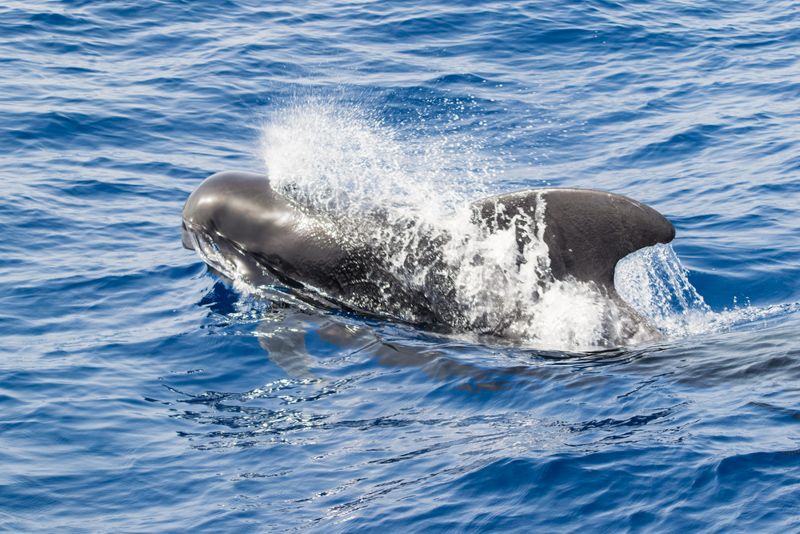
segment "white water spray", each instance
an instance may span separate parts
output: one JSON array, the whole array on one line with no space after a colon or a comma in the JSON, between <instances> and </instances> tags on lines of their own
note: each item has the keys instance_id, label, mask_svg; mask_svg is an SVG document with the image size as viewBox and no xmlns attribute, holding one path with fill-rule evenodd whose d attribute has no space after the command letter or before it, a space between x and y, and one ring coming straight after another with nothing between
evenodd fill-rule
<instances>
[{"instance_id":1,"label":"white water spray","mask_svg":"<svg viewBox=\"0 0 800 534\"><path fill-rule=\"evenodd\" d=\"M508 230L491 232L472 221L469 201L487 195L502 166L486 156L475 139L441 132L431 136L423 132L391 127L364 109L318 98L295 103L270 115L263 129L263 153L272 187L308 208L343 221L365 221L366 214L378 214L384 223L356 229L382 250L396 278L411 289L442 305L459 311L450 324L457 329L482 332L509 337L539 348L586 351L621 343L641 343L654 339L626 306L607 298L592 284L555 280L550 277L548 250L542 238L544 230L543 210L536 215L542 220L526 222L535 234L520 253L513 223ZM715 327L714 315L691 284L670 246L660 246L634 254L617 268L616 286L620 295L654 326L668 336L693 334ZM441 261L433 265L419 260L431 243L441 247ZM431 281L447 277L450 289L445 294L431 295ZM414 320L398 310L396 316Z\"/></svg>"}]
</instances>

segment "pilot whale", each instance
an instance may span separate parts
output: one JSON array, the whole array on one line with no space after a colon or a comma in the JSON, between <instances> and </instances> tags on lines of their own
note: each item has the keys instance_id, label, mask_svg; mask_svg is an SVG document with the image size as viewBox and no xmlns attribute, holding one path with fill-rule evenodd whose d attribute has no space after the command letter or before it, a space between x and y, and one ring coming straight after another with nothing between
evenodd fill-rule
<instances>
[{"instance_id":1,"label":"pilot whale","mask_svg":"<svg viewBox=\"0 0 800 534\"><path fill-rule=\"evenodd\" d=\"M302 298L364 314L446 330L464 328L482 333L498 333L502 326L487 320L465 319L469 311L455 296L456 286L442 249L453 238L445 232L430 232L412 218L398 221L387 218L378 211L364 214L359 220L344 220L313 209L272 188L266 175L243 172L220 172L209 177L187 198L182 215L182 241L186 248L195 250L214 271L255 285L278 284L291 290ZM482 199L471 205L471 221L489 234L511 230L521 253L537 239L548 247L543 282L550 280L586 282L620 306L627 307L614 290L614 271L618 260L639 249L673 240L676 232L672 224L655 209L621 195L586 189L547 188L519 191ZM412 254L408 242L392 242L391 235L406 232L417 225ZM388 226L382 234L367 230L383 225ZM520 253L517 264L528 260Z\"/></svg>"}]
</instances>

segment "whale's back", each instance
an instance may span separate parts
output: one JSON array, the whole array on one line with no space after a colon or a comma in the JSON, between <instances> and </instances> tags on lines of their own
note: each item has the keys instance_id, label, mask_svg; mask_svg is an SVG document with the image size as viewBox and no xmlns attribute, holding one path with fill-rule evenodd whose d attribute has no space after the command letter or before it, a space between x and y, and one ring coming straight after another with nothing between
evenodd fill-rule
<instances>
[{"instance_id":1,"label":"whale's back","mask_svg":"<svg viewBox=\"0 0 800 534\"><path fill-rule=\"evenodd\" d=\"M543 238L549 249L552 275L559 280L570 276L580 281L591 281L613 291L614 270L618 261L638 249L672 241L675 235L675 228L663 215L648 206L623 196L602 191L581 189L535 189L501 195L482 200L473 205L475 217L493 229L502 230L520 222L520 217L536 225L543 225ZM523 245L530 233L518 233L519 245ZM540 232L542 228L535 228L533 232Z\"/></svg>"}]
</instances>

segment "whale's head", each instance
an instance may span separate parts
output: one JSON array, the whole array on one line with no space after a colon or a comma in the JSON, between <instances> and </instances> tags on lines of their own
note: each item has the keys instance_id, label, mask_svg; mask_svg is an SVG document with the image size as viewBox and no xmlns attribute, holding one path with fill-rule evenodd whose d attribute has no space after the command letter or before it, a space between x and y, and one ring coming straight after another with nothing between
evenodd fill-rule
<instances>
[{"instance_id":1,"label":"whale's head","mask_svg":"<svg viewBox=\"0 0 800 534\"><path fill-rule=\"evenodd\" d=\"M235 172L221 172L208 177L188 198L183 209L183 244L190 249L195 249L197 244L192 241L193 234L202 232L233 241L242 246L255 239L262 240L279 228L280 210L276 211L276 196L265 176L253 173Z\"/></svg>"},{"instance_id":2,"label":"whale's head","mask_svg":"<svg viewBox=\"0 0 800 534\"><path fill-rule=\"evenodd\" d=\"M182 242L186 248L197 251L203 260L216 270L229 278L240 278L255 284L272 281L275 274L274 270L283 268L283 257L289 241L295 237L298 215L296 208L272 189L266 176L258 174L241 172L221 172L208 177L188 198L183 209L182 226Z\"/></svg>"},{"instance_id":3,"label":"whale's head","mask_svg":"<svg viewBox=\"0 0 800 534\"><path fill-rule=\"evenodd\" d=\"M296 203L272 189L266 175L230 171L215 174L205 179L186 201L182 216L182 240L184 247L196 251L209 266L228 278L240 279L255 285L278 281L290 286L306 285L323 286L329 283L326 264L339 262L343 250L336 244L338 236L317 217L300 208Z\"/></svg>"}]
</instances>

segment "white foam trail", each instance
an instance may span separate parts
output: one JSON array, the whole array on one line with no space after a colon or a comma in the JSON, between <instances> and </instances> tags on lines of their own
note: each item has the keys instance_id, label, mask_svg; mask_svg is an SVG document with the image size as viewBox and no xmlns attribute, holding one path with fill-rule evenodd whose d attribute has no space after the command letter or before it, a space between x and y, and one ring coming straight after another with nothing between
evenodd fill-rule
<instances>
[{"instance_id":1,"label":"white foam trail","mask_svg":"<svg viewBox=\"0 0 800 534\"><path fill-rule=\"evenodd\" d=\"M604 297L592 284L558 281L550 278L548 250L542 238L544 230L543 211L537 212L538 221L525 221L535 234L520 254L513 223L507 231L490 232L472 222L469 200L486 195L500 170L499 162L487 158L473 139L439 131L432 136L423 131L390 127L373 114L357 106L317 98L297 102L272 114L264 124L262 150L272 187L308 207L342 220L365 220L365 214L378 214L385 223L358 230L367 233L376 247L381 247L396 278L444 309L457 309L451 323L455 328L503 335L543 349L586 351L621 343L640 343L654 339L626 306ZM638 253L620 263L616 277L618 293L666 336L681 336L715 329L731 322L712 312L691 284L670 246L658 246ZM441 247L441 261L432 263L419 260L430 246ZM449 291L435 295L435 280L448 277ZM397 309L396 316L413 319Z\"/></svg>"}]
</instances>

